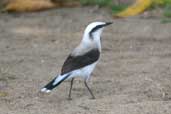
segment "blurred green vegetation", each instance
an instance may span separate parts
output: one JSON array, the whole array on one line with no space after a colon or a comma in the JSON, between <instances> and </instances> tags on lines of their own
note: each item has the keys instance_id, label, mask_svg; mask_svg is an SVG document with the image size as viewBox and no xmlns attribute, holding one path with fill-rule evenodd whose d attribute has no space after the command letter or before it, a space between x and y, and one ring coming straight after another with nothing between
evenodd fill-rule
<instances>
[{"instance_id":1,"label":"blurred green vegetation","mask_svg":"<svg viewBox=\"0 0 171 114\"><path fill-rule=\"evenodd\" d=\"M80 3L83 5L98 5L100 7L107 7L111 9L113 14L115 14L122 11L128 7L130 5L126 3L115 4L113 1L114 0L80 0ZM155 10L155 8L162 8L163 12L164 19L163 17L162 22L164 23L171 22L171 0L153 0L153 3L150 8L147 9L151 10ZM119 2L121 0L115 0Z\"/></svg>"},{"instance_id":2,"label":"blurred green vegetation","mask_svg":"<svg viewBox=\"0 0 171 114\"><path fill-rule=\"evenodd\" d=\"M164 17L161 22L164 23L171 23L171 4L166 4L163 10L163 15Z\"/></svg>"},{"instance_id":3,"label":"blurred green vegetation","mask_svg":"<svg viewBox=\"0 0 171 114\"><path fill-rule=\"evenodd\" d=\"M155 2L152 6L154 10L156 7L161 7L163 10L163 17L161 21L161 23L171 23L171 0L159 0L162 1L161 4L155 4Z\"/></svg>"},{"instance_id":4,"label":"blurred green vegetation","mask_svg":"<svg viewBox=\"0 0 171 114\"><path fill-rule=\"evenodd\" d=\"M96 5L100 7L106 7L110 9L111 9L111 10L113 14L117 14L117 13L122 11L131 5L129 4L133 2L131 1L135 1L134 0L64 0L64 2L67 1L66 2L68 1L73 2L71 1L75 2L76 1L82 3L80 4L84 6L89 5ZM167 18L171 18L171 0L152 0L153 2L153 3L150 8L146 9L149 10L155 10L155 8L162 8L163 14L163 16ZM5 2L5 1L9 1L7 0L0 0L0 9L2 9ZM59 0L51 0L54 1L59 2Z\"/></svg>"},{"instance_id":5,"label":"blurred green vegetation","mask_svg":"<svg viewBox=\"0 0 171 114\"><path fill-rule=\"evenodd\" d=\"M164 10L164 16L167 17L171 18L171 0L164 0L164 7L165 5Z\"/></svg>"},{"instance_id":6,"label":"blurred green vegetation","mask_svg":"<svg viewBox=\"0 0 171 114\"><path fill-rule=\"evenodd\" d=\"M113 1L111 0L80 0L81 4L84 5L97 5L102 7L103 6L111 7L113 3Z\"/></svg>"},{"instance_id":7,"label":"blurred green vegetation","mask_svg":"<svg viewBox=\"0 0 171 114\"><path fill-rule=\"evenodd\" d=\"M163 4L166 5L171 5L171 0L163 0Z\"/></svg>"},{"instance_id":8,"label":"blurred green vegetation","mask_svg":"<svg viewBox=\"0 0 171 114\"><path fill-rule=\"evenodd\" d=\"M119 4L117 5L112 5L111 10L112 8L112 13L115 14L122 11L128 7L128 4Z\"/></svg>"},{"instance_id":9,"label":"blurred green vegetation","mask_svg":"<svg viewBox=\"0 0 171 114\"><path fill-rule=\"evenodd\" d=\"M98 5L100 7L107 7L111 9L112 11L112 13L117 13L123 10L128 7L128 4L124 3L125 4L116 4L115 5L114 0L80 0L80 3L83 5Z\"/></svg>"},{"instance_id":10,"label":"blurred green vegetation","mask_svg":"<svg viewBox=\"0 0 171 114\"><path fill-rule=\"evenodd\" d=\"M166 18L167 17L171 18L171 5L167 4L164 8L163 14Z\"/></svg>"}]
</instances>

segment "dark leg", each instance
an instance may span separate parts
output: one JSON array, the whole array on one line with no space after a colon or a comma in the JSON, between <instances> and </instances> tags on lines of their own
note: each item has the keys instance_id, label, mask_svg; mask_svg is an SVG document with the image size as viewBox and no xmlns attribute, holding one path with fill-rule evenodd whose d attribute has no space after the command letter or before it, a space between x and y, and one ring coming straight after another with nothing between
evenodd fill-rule
<instances>
[{"instance_id":1,"label":"dark leg","mask_svg":"<svg viewBox=\"0 0 171 114\"><path fill-rule=\"evenodd\" d=\"M92 97L92 99L95 99L95 97L88 85L85 79L84 83Z\"/></svg>"},{"instance_id":2,"label":"dark leg","mask_svg":"<svg viewBox=\"0 0 171 114\"><path fill-rule=\"evenodd\" d=\"M71 96L72 87L74 79L73 77L71 80L71 81L69 93L68 98L68 100L71 100L72 99Z\"/></svg>"}]
</instances>

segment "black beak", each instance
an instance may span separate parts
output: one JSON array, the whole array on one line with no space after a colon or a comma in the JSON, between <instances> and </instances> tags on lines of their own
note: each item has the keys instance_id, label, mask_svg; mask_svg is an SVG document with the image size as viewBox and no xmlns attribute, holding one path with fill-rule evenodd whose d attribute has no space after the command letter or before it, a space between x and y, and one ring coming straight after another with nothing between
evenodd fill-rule
<instances>
[{"instance_id":1,"label":"black beak","mask_svg":"<svg viewBox=\"0 0 171 114\"><path fill-rule=\"evenodd\" d=\"M107 22L103 25L106 26L111 25L113 23L111 22Z\"/></svg>"}]
</instances>

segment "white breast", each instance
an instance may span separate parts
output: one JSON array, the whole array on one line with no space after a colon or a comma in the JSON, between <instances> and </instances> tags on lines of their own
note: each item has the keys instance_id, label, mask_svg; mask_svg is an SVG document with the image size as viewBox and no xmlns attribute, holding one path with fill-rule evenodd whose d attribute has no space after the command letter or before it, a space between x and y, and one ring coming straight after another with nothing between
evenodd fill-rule
<instances>
[{"instance_id":1,"label":"white breast","mask_svg":"<svg viewBox=\"0 0 171 114\"><path fill-rule=\"evenodd\" d=\"M97 63L97 62L94 63L80 69L72 71L71 74L72 75L68 78L74 78L72 77L80 76L86 79L87 81L89 77L93 71Z\"/></svg>"}]
</instances>

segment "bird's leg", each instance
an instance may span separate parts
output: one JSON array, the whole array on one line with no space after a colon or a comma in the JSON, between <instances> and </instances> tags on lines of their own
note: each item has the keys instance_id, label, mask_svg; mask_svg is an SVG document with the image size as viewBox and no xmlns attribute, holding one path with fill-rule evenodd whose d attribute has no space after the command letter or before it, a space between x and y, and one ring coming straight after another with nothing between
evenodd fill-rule
<instances>
[{"instance_id":1,"label":"bird's leg","mask_svg":"<svg viewBox=\"0 0 171 114\"><path fill-rule=\"evenodd\" d=\"M73 99L71 97L71 93L73 84L74 78L71 79L69 94L68 96L68 100L69 100Z\"/></svg>"},{"instance_id":2,"label":"bird's leg","mask_svg":"<svg viewBox=\"0 0 171 114\"><path fill-rule=\"evenodd\" d=\"M86 80L85 79L84 83L92 97L92 99L95 99L95 97L93 93L89 87Z\"/></svg>"}]
</instances>

